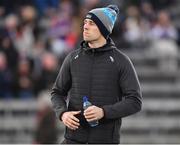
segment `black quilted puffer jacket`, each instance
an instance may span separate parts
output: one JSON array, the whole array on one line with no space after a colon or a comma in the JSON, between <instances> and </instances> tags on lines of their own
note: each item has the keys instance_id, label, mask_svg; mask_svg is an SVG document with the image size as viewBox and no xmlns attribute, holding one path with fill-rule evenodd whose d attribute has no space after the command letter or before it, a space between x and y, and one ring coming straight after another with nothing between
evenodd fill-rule
<instances>
[{"instance_id":1,"label":"black quilted puffer jacket","mask_svg":"<svg viewBox=\"0 0 180 145\"><path fill-rule=\"evenodd\" d=\"M76 130L71 130L66 128L65 134L65 138L82 143L120 143L120 136L121 118L128 116L137 112L141 110L141 94L140 85L133 65L128 57L115 47L113 41L109 38L106 45L100 48L92 49L94 48L89 48L86 42L82 42L81 48L76 50L68 55L65 59L56 80L52 89L51 96L51 100L57 117L60 118L63 112L68 111L75 111L82 110L80 115L76 115L80 120L80 127ZM103 108L105 116L99 121L99 125L95 127L90 127L86 121L83 115L83 96L88 96L93 105Z\"/></svg>"}]
</instances>

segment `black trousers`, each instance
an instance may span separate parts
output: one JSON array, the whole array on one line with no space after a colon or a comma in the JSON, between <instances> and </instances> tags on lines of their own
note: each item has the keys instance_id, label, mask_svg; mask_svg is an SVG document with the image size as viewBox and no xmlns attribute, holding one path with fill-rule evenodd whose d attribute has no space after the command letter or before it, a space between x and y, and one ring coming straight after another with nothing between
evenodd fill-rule
<instances>
[{"instance_id":1,"label":"black trousers","mask_svg":"<svg viewBox=\"0 0 180 145\"><path fill-rule=\"evenodd\" d=\"M67 139L65 139L60 143L63 144L84 144L84 143L71 140Z\"/></svg>"}]
</instances>

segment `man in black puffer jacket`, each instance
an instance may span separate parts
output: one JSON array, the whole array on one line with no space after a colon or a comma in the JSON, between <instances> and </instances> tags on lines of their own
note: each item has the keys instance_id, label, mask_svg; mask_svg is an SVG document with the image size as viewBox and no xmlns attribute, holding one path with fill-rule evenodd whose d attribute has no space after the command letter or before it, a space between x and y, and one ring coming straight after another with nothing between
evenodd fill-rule
<instances>
[{"instance_id":1,"label":"man in black puffer jacket","mask_svg":"<svg viewBox=\"0 0 180 145\"><path fill-rule=\"evenodd\" d=\"M90 11L85 17L83 31L83 41L80 48L74 51L67 56L64 61L56 80L51 93L52 98L51 99L56 115L66 126L64 143L100 143L104 144L109 143L120 143L120 136L121 118L131 115L141 110L142 101L141 103L142 98L139 81L133 65L128 57L115 47L113 41L109 38L109 34L111 33L118 14L118 9L116 5L111 5L104 8L97 8ZM84 110L83 109L83 96L88 96L90 101L93 105ZM88 122L93 121L98 120L99 124L94 127L89 126Z\"/></svg>"}]
</instances>

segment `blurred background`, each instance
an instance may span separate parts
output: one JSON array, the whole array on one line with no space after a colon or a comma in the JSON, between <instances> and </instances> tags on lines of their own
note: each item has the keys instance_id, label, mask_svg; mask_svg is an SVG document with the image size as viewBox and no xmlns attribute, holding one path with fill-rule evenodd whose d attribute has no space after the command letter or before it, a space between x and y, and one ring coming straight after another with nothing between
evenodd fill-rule
<instances>
[{"instance_id":1,"label":"blurred background","mask_svg":"<svg viewBox=\"0 0 180 145\"><path fill-rule=\"evenodd\" d=\"M118 48L130 57L137 71L143 91L143 110L137 114L123 119L121 134L121 143L180 143L180 72L180 0L95 0L0 0L0 143L31 143L35 144L40 143L58 143L62 140L64 127L62 123L56 119L50 101L50 91L63 61L66 55L73 50L78 48L79 44L82 40L82 24L85 14L93 8L115 4L119 6L120 10L120 14L111 36Z\"/></svg>"}]
</instances>

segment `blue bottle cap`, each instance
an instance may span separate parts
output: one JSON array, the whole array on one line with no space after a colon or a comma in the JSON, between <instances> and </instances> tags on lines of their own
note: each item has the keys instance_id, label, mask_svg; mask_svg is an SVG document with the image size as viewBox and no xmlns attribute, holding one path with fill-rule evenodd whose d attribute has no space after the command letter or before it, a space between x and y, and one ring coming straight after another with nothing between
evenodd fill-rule
<instances>
[{"instance_id":1,"label":"blue bottle cap","mask_svg":"<svg viewBox=\"0 0 180 145\"><path fill-rule=\"evenodd\" d=\"M86 96L83 97L83 102L87 102L88 101L88 97Z\"/></svg>"}]
</instances>

